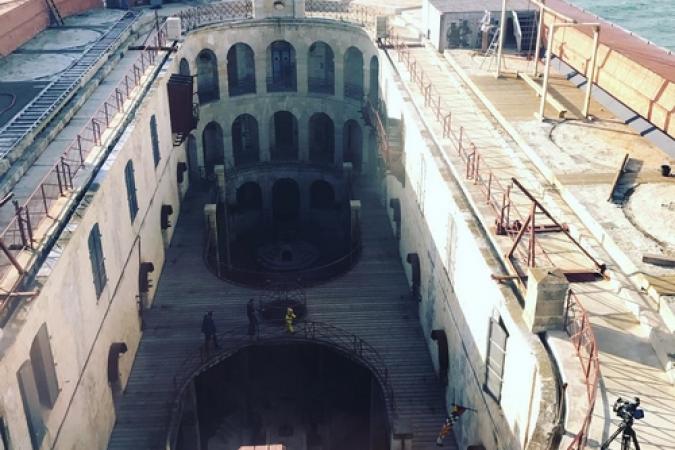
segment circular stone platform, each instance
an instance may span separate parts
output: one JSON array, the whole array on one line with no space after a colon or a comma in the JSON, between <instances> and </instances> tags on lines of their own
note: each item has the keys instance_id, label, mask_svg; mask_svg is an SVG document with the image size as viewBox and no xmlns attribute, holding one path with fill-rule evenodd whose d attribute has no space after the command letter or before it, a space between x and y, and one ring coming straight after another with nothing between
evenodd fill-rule
<instances>
[{"instance_id":1,"label":"circular stone platform","mask_svg":"<svg viewBox=\"0 0 675 450\"><path fill-rule=\"evenodd\" d=\"M21 47L22 50L57 50L81 47L97 40L103 33L87 29L47 29Z\"/></svg>"},{"instance_id":2,"label":"circular stone platform","mask_svg":"<svg viewBox=\"0 0 675 450\"><path fill-rule=\"evenodd\" d=\"M60 54L12 54L0 61L0 81L25 81L52 76L64 70L75 60L76 56Z\"/></svg>"},{"instance_id":3,"label":"circular stone platform","mask_svg":"<svg viewBox=\"0 0 675 450\"><path fill-rule=\"evenodd\" d=\"M265 244L259 248L257 254L259 263L264 269L276 272L282 272L302 270L310 267L320 258L320 252L315 246L305 241L299 240L292 240Z\"/></svg>"},{"instance_id":4,"label":"circular stone platform","mask_svg":"<svg viewBox=\"0 0 675 450\"><path fill-rule=\"evenodd\" d=\"M643 230L661 242L675 248L675 183L649 183L639 185L632 194L626 206L633 222Z\"/></svg>"}]
</instances>

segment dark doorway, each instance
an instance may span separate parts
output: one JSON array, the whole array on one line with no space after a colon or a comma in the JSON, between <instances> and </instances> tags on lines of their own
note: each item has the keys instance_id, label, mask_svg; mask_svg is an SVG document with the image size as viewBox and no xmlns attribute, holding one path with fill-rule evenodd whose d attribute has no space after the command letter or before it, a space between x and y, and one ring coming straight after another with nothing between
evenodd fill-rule
<instances>
[{"instance_id":1,"label":"dark doorway","mask_svg":"<svg viewBox=\"0 0 675 450\"><path fill-rule=\"evenodd\" d=\"M291 179L285 178L277 181L273 186L272 199L273 197L273 215L276 220L285 222L299 219L300 205L300 192L298 183Z\"/></svg>"},{"instance_id":2,"label":"dark doorway","mask_svg":"<svg viewBox=\"0 0 675 450\"><path fill-rule=\"evenodd\" d=\"M343 139L343 158L344 162L351 162L355 171L360 173L362 162L362 131L360 125L355 120L351 119L344 124Z\"/></svg>"},{"instance_id":3,"label":"dark doorway","mask_svg":"<svg viewBox=\"0 0 675 450\"><path fill-rule=\"evenodd\" d=\"M313 182L310 188L310 207L313 209L330 209L335 207L335 193L331 184L323 180L318 180Z\"/></svg>"},{"instance_id":4,"label":"dark doorway","mask_svg":"<svg viewBox=\"0 0 675 450\"><path fill-rule=\"evenodd\" d=\"M293 114L287 111L279 111L274 114L272 124L271 143L272 147L270 152L272 160L298 160L298 127L297 120Z\"/></svg>"},{"instance_id":5,"label":"dark doorway","mask_svg":"<svg viewBox=\"0 0 675 450\"><path fill-rule=\"evenodd\" d=\"M179 74L185 76L190 76L190 69L189 62L184 58L183 57L180 61L179 66Z\"/></svg>"},{"instance_id":6,"label":"dark doorway","mask_svg":"<svg viewBox=\"0 0 675 450\"><path fill-rule=\"evenodd\" d=\"M448 382L449 360L449 353L447 337L445 331L441 329L436 330L432 330L431 336L432 340L436 341L438 354L439 376L440 382L445 386Z\"/></svg>"},{"instance_id":7,"label":"dark doorway","mask_svg":"<svg viewBox=\"0 0 675 450\"><path fill-rule=\"evenodd\" d=\"M195 381L201 443L202 448L222 448L235 449L246 446L284 444L289 448L313 450L389 450L386 414L381 389L369 370L336 352L325 347L308 343L291 345L255 346L243 350L200 375Z\"/></svg>"},{"instance_id":8,"label":"dark doorway","mask_svg":"<svg viewBox=\"0 0 675 450\"><path fill-rule=\"evenodd\" d=\"M237 212L242 213L254 210L258 210L262 209L262 194L260 186L254 182L247 182L238 188L236 193L237 205Z\"/></svg>"},{"instance_id":9,"label":"dark doorway","mask_svg":"<svg viewBox=\"0 0 675 450\"><path fill-rule=\"evenodd\" d=\"M364 76L363 70L364 70L363 54L360 50L354 47L350 47L345 53L344 62L344 97L351 98L357 100L362 100L364 92L363 80Z\"/></svg>"},{"instance_id":10,"label":"dark doorway","mask_svg":"<svg viewBox=\"0 0 675 450\"><path fill-rule=\"evenodd\" d=\"M237 166L259 162L258 124L255 118L249 114L242 114L235 119L232 126L232 139L234 163Z\"/></svg>"},{"instance_id":11,"label":"dark doorway","mask_svg":"<svg viewBox=\"0 0 675 450\"><path fill-rule=\"evenodd\" d=\"M334 55L330 46L324 42L319 41L312 44L309 49L308 68L308 91L313 93L334 94Z\"/></svg>"},{"instance_id":12,"label":"dark doorway","mask_svg":"<svg viewBox=\"0 0 675 450\"><path fill-rule=\"evenodd\" d=\"M222 129L218 123L214 122L211 122L204 128L203 135L204 165L207 178L213 176L215 165L224 165L224 146Z\"/></svg>"},{"instance_id":13,"label":"dark doorway","mask_svg":"<svg viewBox=\"0 0 675 450\"><path fill-rule=\"evenodd\" d=\"M285 41L274 41L268 48L269 59L267 87L269 92L296 91L296 74L295 51L292 45Z\"/></svg>"},{"instance_id":14,"label":"dark doorway","mask_svg":"<svg viewBox=\"0 0 675 450\"><path fill-rule=\"evenodd\" d=\"M197 148L196 139L193 134L189 134L187 141L187 159L189 174L190 182L193 183L200 178L199 162L198 161Z\"/></svg>"},{"instance_id":15,"label":"dark doorway","mask_svg":"<svg viewBox=\"0 0 675 450\"><path fill-rule=\"evenodd\" d=\"M309 157L311 162L321 164L334 164L334 148L335 134L333 121L326 113L316 113L310 117L309 124Z\"/></svg>"},{"instance_id":16,"label":"dark doorway","mask_svg":"<svg viewBox=\"0 0 675 450\"><path fill-rule=\"evenodd\" d=\"M198 95L200 103L205 103L217 100L219 99L218 65L216 55L210 49L204 49L199 54L197 58L197 75Z\"/></svg>"},{"instance_id":17,"label":"dark doorway","mask_svg":"<svg viewBox=\"0 0 675 450\"><path fill-rule=\"evenodd\" d=\"M228 87L230 97L256 92L254 53L250 46L242 43L237 43L230 48L227 55Z\"/></svg>"},{"instance_id":18,"label":"dark doorway","mask_svg":"<svg viewBox=\"0 0 675 450\"><path fill-rule=\"evenodd\" d=\"M379 62L377 56L373 56L370 61L369 96L371 103L377 108L379 101Z\"/></svg>"}]
</instances>

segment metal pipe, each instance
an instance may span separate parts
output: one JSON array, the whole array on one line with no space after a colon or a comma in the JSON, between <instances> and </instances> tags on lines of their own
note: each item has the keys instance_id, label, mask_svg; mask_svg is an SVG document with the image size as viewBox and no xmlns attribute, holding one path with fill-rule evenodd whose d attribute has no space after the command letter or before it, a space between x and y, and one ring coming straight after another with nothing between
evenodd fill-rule
<instances>
[{"instance_id":1,"label":"metal pipe","mask_svg":"<svg viewBox=\"0 0 675 450\"><path fill-rule=\"evenodd\" d=\"M538 116L540 120L544 120L546 116L544 116L550 71L550 64L551 64L554 35L556 27L556 23L549 26L549 31L547 39L547 51L543 82L540 105L539 112Z\"/></svg>"},{"instance_id":2,"label":"metal pipe","mask_svg":"<svg viewBox=\"0 0 675 450\"><path fill-rule=\"evenodd\" d=\"M596 67L598 50L599 46L599 39L600 27L594 28L593 43L593 48L592 55L590 63L590 69L587 74L587 83L583 109L583 116L587 119L589 118L590 108L590 102L591 98L592 88L595 78L595 71Z\"/></svg>"},{"instance_id":3,"label":"metal pipe","mask_svg":"<svg viewBox=\"0 0 675 450\"><path fill-rule=\"evenodd\" d=\"M498 79L501 75L502 63L502 58L504 38L506 26L506 0L502 0L502 6L500 22L499 41L498 45L497 64L496 76Z\"/></svg>"}]
</instances>

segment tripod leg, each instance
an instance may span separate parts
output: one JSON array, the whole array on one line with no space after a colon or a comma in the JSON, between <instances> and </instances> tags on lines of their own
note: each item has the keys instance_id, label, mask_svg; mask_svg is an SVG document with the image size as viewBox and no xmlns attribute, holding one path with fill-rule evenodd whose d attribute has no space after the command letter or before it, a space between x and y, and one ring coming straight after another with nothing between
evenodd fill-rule
<instances>
[{"instance_id":1,"label":"tripod leg","mask_svg":"<svg viewBox=\"0 0 675 450\"><path fill-rule=\"evenodd\" d=\"M630 435L632 439L634 446L635 450L640 450L640 446L638 441L637 438L636 433L631 427L630 431Z\"/></svg>"},{"instance_id":2,"label":"tripod leg","mask_svg":"<svg viewBox=\"0 0 675 450\"><path fill-rule=\"evenodd\" d=\"M618 434L622 432L625 427L625 424L621 424L617 429L601 446L601 450L607 450L612 441L618 436Z\"/></svg>"}]
</instances>

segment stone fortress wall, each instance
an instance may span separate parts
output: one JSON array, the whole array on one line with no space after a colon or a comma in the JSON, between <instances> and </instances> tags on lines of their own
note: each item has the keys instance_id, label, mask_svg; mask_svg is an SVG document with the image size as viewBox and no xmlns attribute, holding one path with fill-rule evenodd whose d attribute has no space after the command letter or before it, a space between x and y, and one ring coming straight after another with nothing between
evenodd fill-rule
<instances>
[{"instance_id":1,"label":"stone fortress wall","mask_svg":"<svg viewBox=\"0 0 675 450\"><path fill-rule=\"evenodd\" d=\"M400 203L401 223L396 225L393 207L389 210L392 228L400 227L399 252L411 285L414 279L414 266L408 263L408 255L415 254L419 260L420 296L419 317L435 367L440 368L439 347L431 335L442 331L448 337L449 369L447 375L446 404L455 403L475 408L478 412L470 412L454 426L459 448L480 444L490 449L547 448L555 409L555 381L550 360L537 336L531 333L522 317L523 311L513 292L492 280L491 275L501 272L501 265L471 206L467 201L410 99L409 95L394 69L386 64L381 82L389 117L400 118L404 124L404 138L405 184L392 176L387 176L382 185L383 202L388 206L393 198ZM485 388L490 328L491 323L497 323L507 334L500 398L489 394Z\"/></svg>"},{"instance_id":2,"label":"stone fortress wall","mask_svg":"<svg viewBox=\"0 0 675 450\"><path fill-rule=\"evenodd\" d=\"M22 307L3 331L5 344L12 337L12 344L4 349L0 366L0 404L13 449L32 449L28 422L32 422L33 434L41 437L43 448L72 449L105 449L115 418L112 389L108 379L109 353L113 344L124 343L128 351L119 355L119 389L125 386L141 336L141 319L138 310L150 307L154 293L154 286L145 294L139 293L139 265L149 261L156 268L150 276L156 286L164 261L164 250L171 240L173 226L163 231L160 226L160 211L163 205L171 205L174 212L170 219L175 222L180 211L181 199L187 188L187 177L178 185L176 173L178 161L185 161L184 149L173 147L169 117L166 83L178 62L169 59L168 65L158 78L119 141L105 161L81 203L39 273L40 295ZM41 399L22 401L18 371L28 363L35 369L34 338L44 324L50 337L41 347L42 354L51 353L54 364L57 388L52 406L45 406ZM95 224L99 227L106 282L98 296L94 285L90 246L91 234ZM127 203L125 168L130 160L133 164L138 210L132 221ZM151 115L156 118L160 160L154 164L150 128Z\"/></svg>"}]
</instances>

